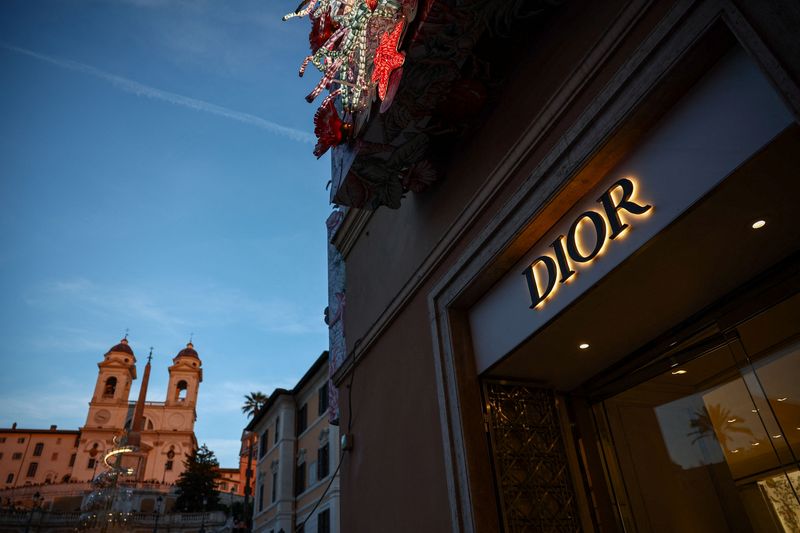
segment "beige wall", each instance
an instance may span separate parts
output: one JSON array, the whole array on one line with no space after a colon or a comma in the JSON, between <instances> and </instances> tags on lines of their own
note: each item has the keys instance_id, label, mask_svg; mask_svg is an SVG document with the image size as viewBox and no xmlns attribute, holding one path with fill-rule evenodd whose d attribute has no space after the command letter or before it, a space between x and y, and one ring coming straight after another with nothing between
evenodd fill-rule
<instances>
[{"instance_id":1,"label":"beige wall","mask_svg":"<svg viewBox=\"0 0 800 533\"><path fill-rule=\"evenodd\" d=\"M243 494L241 485L244 483L244 479L240 477L240 470L237 468L221 468L218 473L217 482L217 491L223 494L229 494L232 488L236 495Z\"/></svg>"},{"instance_id":2,"label":"beige wall","mask_svg":"<svg viewBox=\"0 0 800 533\"><path fill-rule=\"evenodd\" d=\"M258 421L253 429L260 437L268 429L266 453L257 459L254 513L254 531L267 533L280 530L291 531L306 518L330 481L338 463L338 428L328 423L327 409L321 416L319 412L319 390L328 380L328 365L323 363L299 388L278 396L269 409ZM338 478L332 484L331 489L307 525L306 531L314 531L316 514L327 509L331 516L331 532L338 532ZM329 445L329 464L328 475L319 480L316 468L321 439ZM300 460L306 464L305 490L296 496L295 473ZM305 430L297 434L297 412L304 404L307 410L307 425ZM277 482L275 503L271 501L273 469L277 474ZM280 438L275 443L275 430L278 417L280 417ZM260 506L260 488L263 484L264 489L263 506Z\"/></svg>"},{"instance_id":3,"label":"beige wall","mask_svg":"<svg viewBox=\"0 0 800 533\"><path fill-rule=\"evenodd\" d=\"M0 430L0 487L9 487L30 484L36 484L45 483L48 479L52 482L61 482L65 475L70 475L72 468L69 463L72 455L77 452L76 443L78 431L40 430L35 430L15 429L17 430ZM27 476L31 462L37 464L35 475ZM34 455L37 444L43 444L41 455ZM13 475L12 481L7 483L9 475Z\"/></svg>"}]
</instances>

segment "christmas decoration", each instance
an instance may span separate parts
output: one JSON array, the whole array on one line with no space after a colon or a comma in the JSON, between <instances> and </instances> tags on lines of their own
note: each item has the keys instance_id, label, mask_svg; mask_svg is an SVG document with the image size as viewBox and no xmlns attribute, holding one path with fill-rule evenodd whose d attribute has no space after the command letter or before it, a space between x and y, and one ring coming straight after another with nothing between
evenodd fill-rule
<instances>
[{"instance_id":1,"label":"christmas decoration","mask_svg":"<svg viewBox=\"0 0 800 533\"><path fill-rule=\"evenodd\" d=\"M319 157L330 147L343 143L362 121L354 120L357 113L366 112L375 99L376 89L381 99L385 99L391 76L396 86L399 74L392 75L404 62L405 56L397 50L406 25L416 6L416 0L306 0L297 11L283 16L284 20L306 16L312 20L312 29L309 36L311 54L303 60L299 73L302 77L310 63L322 73L322 78L305 98L312 103L326 88L332 91L322 103L315 116L315 128L319 141L314 153ZM339 102L340 115L333 105L336 98ZM337 119L342 126L336 126Z\"/></svg>"},{"instance_id":2,"label":"christmas decoration","mask_svg":"<svg viewBox=\"0 0 800 533\"><path fill-rule=\"evenodd\" d=\"M460 2L420 2L412 23L408 15L387 26L378 34L371 76L380 105L380 112L367 116L372 107L356 116L361 121L354 141L338 145L332 152L331 203L361 209L398 208L409 194L421 194L435 188L456 159L466 157L465 148L481 150L487 141L480 131L488 115L487 109L503 91L503 86L516 64L511 59L521 43L530 43L535 20L544 17L559 4L559 0L481 0ZM404 57L403 65L395 68L385 68L384 63L395 53ZM393 46L397 22L405 23L396 42L401 46Z\"/></svg>"},{"instance_id":3,"label":"christmas decoration","mask_svg":"<svg viewBox=\"0 0 800 533\"><path fill-rule=\"evenodd\" d=\"M343 123L339 116L332 99L326 99L326 102L319 108L315 114L314 121L315 127L314 132L318 139L317 145L314 150L314 154L318 159L332 146L338 145L342 141L343 135Z\"/></svg>"},{"instance_id":4,"label":"christmas decoration","mask_svg":"<svg viewBox=\"0 0 800 533\"><path fill-rule=\"evenodd\" d=\"M312 30L309 35L309 42L312 53L316 53L330 38L339 27L328 14L323 14L323 15L313 20L313 25Z\"/></svg>"},{"instance_id":5,"label":"christmas decoration","mask_svg":"<svg viewBox=\"0 0 800 533\"><path fill-rule=\"evenodd\" d=\"M103 461L107 469L94 477L91 483L93 490L85 497L81 507L80 530L87 530L99 529L103 531L115 531L128 529L128 520L131 514L131 499L133 490L124 483L125 478L134 474L135 469L122 464L125 456L136 453L139 448L128 443L128 433L118 437L113 437L114 447L104 454Z\"/></svg>"},{"instance_id":6,"label":"christmas decoration","mask_svg":"<svg viewBox=\"0 0 800 533\"><path fill-rule=\"evenodd\" d=\"M397 51L398 43L403 27L403 23L401 20L391 32L386 32L381 38L375 53L372 81L377 83L379 97L384 100L386 94L390 76L393 71L403 65L405 59L405 55Z\"/></svg>"}]
</instances>

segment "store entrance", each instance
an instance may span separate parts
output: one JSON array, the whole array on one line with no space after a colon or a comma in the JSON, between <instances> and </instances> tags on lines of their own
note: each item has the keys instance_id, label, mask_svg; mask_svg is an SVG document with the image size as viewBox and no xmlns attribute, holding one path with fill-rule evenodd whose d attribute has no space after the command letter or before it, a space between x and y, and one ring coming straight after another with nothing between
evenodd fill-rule
<instances>
[{"instance_id":1,"label":"store entrance","mask_svg":"<svg viewBox=\"0 0 800 533\"><path fill-rule=\"evenodd\" d=\"M619 512L626 530L661 532L714 532L719 531L800 532L800 471L797 464L800 451L800 295L796 295L723 334L713 333L693 344L677 347L660 362L668 368L649 379L593 406L602 441L603 455Z\"/></svg>"},{"instance_id":2,"label":"store entrance","mask_svg":"<svg viewBox=\"0 0 800 533\"><path fill-rule=\"evenodd\" d=\"M800 472L800 239L796 201L800 194L796 171L800 162L800 128L792 125L732 173L729 177L574 302L483 373L484 405L499 513L506 531L558 530L569 531L710 532L735 531L773 532L800 531ZM487 382L512 388L487 388Z\"/></svg>"}]
</instances>

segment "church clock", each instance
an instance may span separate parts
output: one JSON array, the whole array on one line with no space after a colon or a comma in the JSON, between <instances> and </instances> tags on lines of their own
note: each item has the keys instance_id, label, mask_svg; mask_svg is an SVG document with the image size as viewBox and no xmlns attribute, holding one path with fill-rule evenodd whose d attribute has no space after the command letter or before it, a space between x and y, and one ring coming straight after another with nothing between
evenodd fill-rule
<instances>
[{"instance_id":1,"label":"church clock","mask_svg":"<svg viewBox=\"0 0 800 533\"><path fill-rule=\"evenodd\" d=\"M94 416L94 421L101 425L107 423L111 417L111 413L107 410L103 409L96 412Z\"/></svg>"}]
</instances>

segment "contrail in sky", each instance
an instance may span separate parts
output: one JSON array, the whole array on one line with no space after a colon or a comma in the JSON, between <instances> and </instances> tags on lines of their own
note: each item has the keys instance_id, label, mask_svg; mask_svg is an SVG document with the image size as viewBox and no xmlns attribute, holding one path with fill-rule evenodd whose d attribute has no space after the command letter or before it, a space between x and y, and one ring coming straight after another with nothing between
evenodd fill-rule
<instances>
[{"instance_id":1,"label":"contrail in sky","mask_svg":"<svg viewBox=\"0 0 800 533\"><path fill-rule=\"evenodd\" d=\"M296 141L313 144L315 140L313 136L306 132L278 124L260 117L221 106L204 101L148 86L132 80L103 71L89 65L69 60L62 59L42 54L26 49L0 42L0 47L44 61L63 68L91 75L106 81L125 92L158 100L200 111L213 114L255 126L276 134L281 135Z\"/></svg>"}]
</instances>

